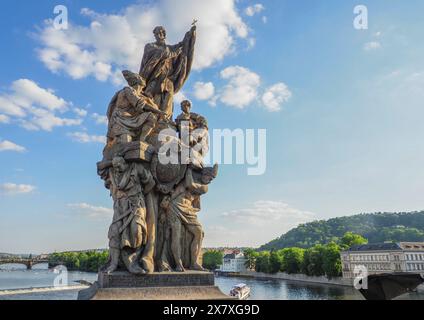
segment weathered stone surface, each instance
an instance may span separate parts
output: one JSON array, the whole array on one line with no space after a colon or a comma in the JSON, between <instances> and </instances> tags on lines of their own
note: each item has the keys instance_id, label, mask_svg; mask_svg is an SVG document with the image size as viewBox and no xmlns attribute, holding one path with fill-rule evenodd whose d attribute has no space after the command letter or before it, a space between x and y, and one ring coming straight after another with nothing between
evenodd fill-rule
<instances>
[{"instance_id":1,"label":"weathered stone surface","mask_svg":"<svg viewBox=\"0 0 424 320\"><path fill-rule=\"evenodd\" d=\"M234 298L224 295L217 286L203 286L201 287L165 287L143 288L112 288L98 289L90 299L91 300L234 300ZM84 298L79 300L85 300Z\"/></svg>"},{"instance_id":2,"label":"weathered stone surface","mask_svg":"<svg viewBox=\"0 0 424 320\"><path fill-rule=\"evenodd\" d=\"M114 216L108 233L109 243L109 260L102 270L112 273L123 268L133 274L141 275L158 271L170 271L183 272L187 270L203 271L200 255L204 236L203 228L197 216L201 209L201 196L208 192L208 186L217 176L219 167L207 168L204 164L204 158L208 148L208 129L207 120L200 115L191 112L192 104L186 100L181 103L182 114L174 122L173 97L182 87L188 78L193 60L196 37L196 21L194 21L183 41L174 46L166 45L166 30L162 27L157 27L154 31L156 42L148 44L145 49L139 74L126 70L122 72L128 85L116 93L109 104L107 112L108 126L107 139L102 161L97 163L97 171L114 202Z\"/></svg>"},{"instance_id":3,"label":"weathered stone surface","mask_svg":"<svg viewBox=\"0 0 424 320\"><path fill-rule=\"evenodd\" d=\"M213 273L205 272L188 271L179 273L169 272L153 273L140 276L134 275L127 272L116 272L112 274L108 274L103 272L99 272L98 283L100 288L134 288L157 287L178 287L201 286L214 286L214 277Z\"/></svg>"},{"instance_id":4,"label":"weathered stone surface","mask_svg":"<svg viewBox=\"0 0 424 320\"><path fill-rule=\"evenodd\" d=\"M108 274L103 272L99 273L98 281L93 284L90 288L80 291L78 297L79 300L223 300L234 299L221 292L219 288L214 285L214 275L208 272L188 271L189 272L178 273L170 272L154 273L141 276L137 276L127 272L116 272L112 274Z\"/></svg>"}]
</instances>

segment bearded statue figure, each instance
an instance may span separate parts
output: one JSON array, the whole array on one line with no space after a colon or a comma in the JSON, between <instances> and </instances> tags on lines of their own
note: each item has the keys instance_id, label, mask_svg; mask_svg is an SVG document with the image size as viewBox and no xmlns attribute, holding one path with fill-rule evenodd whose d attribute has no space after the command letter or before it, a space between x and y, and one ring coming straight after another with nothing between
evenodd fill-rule
<instances>
[{"instance_id":1,"label":"bearded statue figure","mask_svg":"<svg viewBox=\"0 0 424 320\"><path fill-rule=\"evenodd\" d=\"M175 45L167 45L165 41L166 39L166 30L161 26L156 27L153 32L157 42L147 44L145 47L140 69L140 75L147 81L146 95L154 99L155 103L159 106L161 111L165 112L167 119L171 119L173 115L173 96L181 89L188 77L192 66L194 54L194 48L196 40L196 27L194 22L191 30L187 32L183 41Z\"/></svg>"}]
</instances>

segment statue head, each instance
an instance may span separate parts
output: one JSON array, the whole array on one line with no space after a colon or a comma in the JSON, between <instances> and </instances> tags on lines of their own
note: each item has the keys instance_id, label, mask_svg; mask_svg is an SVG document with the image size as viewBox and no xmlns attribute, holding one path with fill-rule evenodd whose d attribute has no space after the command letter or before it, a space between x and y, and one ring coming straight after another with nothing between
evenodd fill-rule
<instances>
[{"instance_id":1,"label":"statue head","mask_svg":"<svg viewBox=\"0 0 424 320\"><path fill-rule=\"evenodd\" d=\"M120 156L118 156L113 158L112 163L113 168L118 172L124 172L127 168L128 165L127 164L124 158Z\"/></svg>"},{"instance_id":2,"label":"statue head","mask_svg":"<svg viewBox=\"0 0 424 320\"><path fill-rule=\"evenodd\" d=\"M132 87L141 86L139 87L144 88L146 87L146 83L145 79L138 74L127 70L123 70L122 73L128 84Z\"/></svg>"},{"instance_id":3,"label":"statue head","mask_svg":"<svg viewBox=\"0 0 424 320\"><path fill-rule=\"evenodd\" d=\"M187 114L190 113L192 105L190 101L189 100L185 100L181 102L181 110L185 113Z\"/></svg>"},{"instance_id":4,"label":"statue head","mask_svg":"<svg viewBox=\"0 0 424 320\"><path fill-rule=\"evenodd\" d=\"M218 173L218 164L215 164L214 167L211 167L203 168L202 172L202 176L201 179L203 184L209 184L217 177Z\"/></svg>"},{"instance_id":5,"label":"statue head","mask_svg":"<svg viewBox=\"0 0 424 320\"><path fill-rule=\"evenodd\" d=\"M155 37L156 41L160 42L164 42L166 38L166 31L164 27L162 26L158 26L154 28L153 33Z\"/></svg>"}]
</instances>

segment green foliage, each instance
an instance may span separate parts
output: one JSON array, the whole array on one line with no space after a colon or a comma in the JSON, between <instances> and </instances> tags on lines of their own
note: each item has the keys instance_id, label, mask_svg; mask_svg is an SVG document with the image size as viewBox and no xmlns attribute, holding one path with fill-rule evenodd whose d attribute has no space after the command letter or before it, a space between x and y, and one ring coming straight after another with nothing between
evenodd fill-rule
<instances>
[{"instance_id":1,"label":"green foliage","mask_svg":"<svg viewBox=\"0 0 424 320\"><path fill-rule=\"evenodd\" d=\"M310 248L318 244L327 244L331 242L338 242L348 231L360 235L369 240L370 243L376 243L388 241L398 242L401 241L424 241L424 211L419 212L403 213L388 213L362 214L353 216L336 218L325 221L317 221L301 225L291 230L279 238L272 241L262 247L258 250L276 250L293 247Z\"/></svg>"},{"instance_id":2,"label":"green foliage","mask_svg":"<svg viewBox=\"0 0 424 320\"><path fill-rule=\"evenodd\" d=\"M343 250L346 250L355 245L360 245L369 243L367 242L369 241L360 235L356 234L355 234L351 232L347 232L340 240L340 245Z\"/></svg>"},{"instance_id":3,"label":"green foliage","mask_svg":"<svg viewBox=\"0 0 424 320\"><path fill-rule=\"evenodd\" d=\"M367 240L361 236L350 232L348 232L343 235L338 243L333 241L327 244L317 244L310 248L306 249L296 247L279 250L264 251L253 253L252 250L245 251L249 257L255 257L255 271L260 272L268 273L285 272L291 274L303 273L309 276L326 276L329 278L342 276L342 266L340 254L344 247L349 247L352 245L367 243Z\"/></svg>"},{"instance_id":4,"label":"green foliage","mask_svg":"<svg viewBox=\"0 0 424 320\"><path fill-rule=\"evenodd\" d=\"M323 263L322 267L324 272L328 278L336 277L341 276L342 272L342 267L340 255L341 248L340 247L337 243L333 242L331 242L324 247L323 254Z\"/></svg>"},{"instance_id":5,"label":"green foliage","mask_svg":"<svg viewBox=\"0 0 424 320\"><path fill-rule=\"evenodd\" d=\"M294 274L299 273L302 271L302 267L304 259L304 256L305 250L300 248L286 248L281 251L282 258L281 271L285 272L289 274Z\"/></svg>"},{"instance_id":6,"label":"green foliage","mask_svg":"<svg viewBox=\"0 0 424 320\"><path fill-rule=\"evenodd\" d=\"M256 261L257 258L259 254L258 253L258 252L253 249L249 248L244 251L244 255L247 260L246 263L246 269L247 267L250 271L251 270L255 269Z\"/></svg>"},{"instance_id":7,"label":"green foliage","mask_svg":"<svg viewBox=\"0 0 424 320\"><path fill-rule=\"evenodd\" d=\"M100 268L107 263L108 257L108 250L99 252L95 251L81 252L72 252L54 253L49 256L49 264L54 265L64 265L69 271L74 271L97 272Z\"/></svg>"},{"instance_id":8,"label":"green foliage","mask_svg":"<svg viewBox=\"0 0 424 320\"><path fill-rule=\"evenodd\" d=\"M203 267L210 270L213 270L217 269L218 265L221 265L223 260L223 253L220 251L215 250L211 250L206 252L203 254Z\"/></svg>"},{"instance_id":9,"label":"green foliage","mask_svg":"<svg viewBox=\"0 0 424 320\"><path fill-rule=\"evenodd\" d=\"M266 251L259 253L256 259L256 269L254 269L258 272L269 273L271 273L270 256L271 256L270 252Z\"/></svg>"},{"instance_id":10,"label":"green foliage","mask_svg":"<svg viewBox=\"0 0 424 320\"><path fill-rule=\"evenodd\" d=\"M305 250L304 258L302 266L302 273L303 273L309 276L322 276L326 274L323 268L323 262L325 246L321 245L316 245L313 247Z\"/></svg>"},{"instance_id":11,"label":"green foliage","mask_svg":"<svg viewBox=\"0 0 424 320\"><path fill-rule=\"evenodd\" d=\"M269 272L272 273L276 273L281 271L283 262L283 256L281 251L272 251L270 252L269 263Z\"/></svg>"}]
</instances>

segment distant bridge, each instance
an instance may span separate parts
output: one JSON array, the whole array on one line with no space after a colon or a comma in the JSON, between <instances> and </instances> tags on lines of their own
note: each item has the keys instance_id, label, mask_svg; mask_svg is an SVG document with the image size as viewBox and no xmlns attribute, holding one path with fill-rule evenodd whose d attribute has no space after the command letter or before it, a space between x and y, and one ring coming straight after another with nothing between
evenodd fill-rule
<instances>
[{"instance_id":1,"label":"distant bridge","mask_svg":"<svg viewBox=\"0 0 424 320\"><path fill-rule=\"evenodd\" d=\"M49 260L45 258L37 258L39 257L25 259L21 258L12 257L10 258L0 258L0 265L9 264L20 264L25 265L28 270L31 270L34 265L45 263L49 263Z\"/></svg>"}]
</instances>

